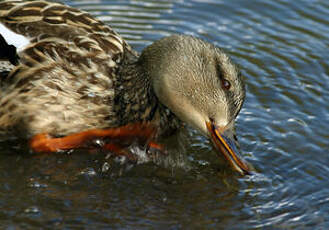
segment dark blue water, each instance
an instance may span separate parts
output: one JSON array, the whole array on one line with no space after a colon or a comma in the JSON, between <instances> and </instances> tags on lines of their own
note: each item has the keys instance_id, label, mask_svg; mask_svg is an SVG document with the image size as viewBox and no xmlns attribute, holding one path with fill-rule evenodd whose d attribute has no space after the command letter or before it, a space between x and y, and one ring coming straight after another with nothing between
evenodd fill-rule
<instances>
[{"instance_id":1,"label":"dark blue water","mask_svg":"<svg viewBox=\"0 0 329 230\"><path fill-rule=\"evenodd\" d=\"M329 156L328 152L329 128L329 60L329 2L325 0L255 0L251 1L237 0L226 1L222 0L136 1L64 1L70 5L85 10L111 25L138 51L159 38L176 33L190 34L204 39L225 49L242 70L247 86L247 99L239 116L237 130L243 154L254 166L258 172L252 176L238 177L218 159L207 140L194 130L187 128L168 141L170 157L160 162L143 164L132 168L128 165L120 166L106 158L106 154L79 152L71 154L56 154L44 157L30 157L18 146L15 152L9 144L1 144L0 169L0 229L228 229L329 229Z\"/></svg>"}]
</instances>

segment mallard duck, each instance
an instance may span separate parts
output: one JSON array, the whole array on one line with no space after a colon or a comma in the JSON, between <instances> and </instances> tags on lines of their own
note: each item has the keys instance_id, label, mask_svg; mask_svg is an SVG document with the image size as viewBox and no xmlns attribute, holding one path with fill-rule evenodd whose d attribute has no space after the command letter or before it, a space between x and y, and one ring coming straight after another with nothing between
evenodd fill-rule
<instances>
[{"instance_id":1,"label":"mallard duck","mask_svg":"<svg viewBox=\"0 0 329 230\"><path fill-rule=\"evenodd\" d=\"M26 38L28 42L24 47L14 47L6 37L7 32L3 32L0 41L1 52L0 131L7 136L13 135L29 140L30 147L36 152L55 151L78 148L95 139L107 139L108 143L103 146L116 153L122 151L123 145L133 137L145 141L151 146L161 148L154 140L160 136L169 135L186 123L211 139L218 152L222 153L234 169L242 174L247 174L251 171L247 163L239 156L234 128L235 119L243 104L245 96L244 82L238 69L221 49L198 38L184 35L174 35L160 39L147 47L139 55L111 28L87 13L62 4L43 1L24 2L20 1L1 1L0 6L0 23L7 29Z\"/></svg>"}]
</instances>

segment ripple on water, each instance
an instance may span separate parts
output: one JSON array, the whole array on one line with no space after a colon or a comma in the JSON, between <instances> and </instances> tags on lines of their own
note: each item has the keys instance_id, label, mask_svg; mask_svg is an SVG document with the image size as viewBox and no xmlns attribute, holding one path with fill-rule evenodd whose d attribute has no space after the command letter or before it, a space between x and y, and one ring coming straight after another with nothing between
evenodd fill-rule
<instances>
[{"instance_id":1,"label":"ripple on water","mask_svg":"<svg viewBox=\"0 0 329 230\"><path fill-rule=\"evenodd\" d=\"M237 131L243 154L255 167L258 172L250 176L241 178L232 173L216 155L207 140L195 131L188 128L178 137L178 141L170 141L172 157L161 165L145 164L120 172L120 176L111 173L115 168L103 154L90 155L82 152L69 155L55 155L44 158L26 157L12 153L8 144L0 145L0 151L7 153L0 156L0 228L71 228L82 228L92 226L96 228L142 228L205 229L209 228L256 229L329 229L329 209L328 154L329 90L328 77L329 1L256 0L252 3L241 0L232 1L198 0L170 1L136 1L64 1L89 12L114 27L136 49L140 51L146 45L164 36L179 33L195 35L224 48L240 66L247 84L247 99L238 119Z\"/></svg>"}]
</instances>

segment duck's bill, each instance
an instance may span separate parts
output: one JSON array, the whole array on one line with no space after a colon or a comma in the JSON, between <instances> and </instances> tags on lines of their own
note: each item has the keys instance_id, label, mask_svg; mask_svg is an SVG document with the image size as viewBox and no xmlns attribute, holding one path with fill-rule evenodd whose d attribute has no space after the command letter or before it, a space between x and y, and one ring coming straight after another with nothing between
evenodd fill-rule
<instances>
[{"instance_id":1,"label":"duck's bill","mask_svg":"<svg viewBox=\"0 0 329 230\"><path fill-rule=\"evenodd\" d=\"M216 148L224 155L225 159L229 162L232 167L242 175L247 175L251 174L251 169L248 165L242 158L239 154L233 139L232 140L233 135L226 135L222 133L221 132L213 123L207 121L206 125L212 141Z\"/></svg>"}]
</instances>

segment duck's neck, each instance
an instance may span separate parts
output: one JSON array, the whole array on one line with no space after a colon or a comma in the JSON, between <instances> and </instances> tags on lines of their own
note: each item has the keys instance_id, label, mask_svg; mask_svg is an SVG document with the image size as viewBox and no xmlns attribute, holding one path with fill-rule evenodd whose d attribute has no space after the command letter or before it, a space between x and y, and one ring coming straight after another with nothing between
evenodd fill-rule
<instances>
[{"instance_id":1,"label":"duck's neck","mask_svg":"<svg viewBox=\"0 0 329 230\"><path fill-rule=\"evenodd\" d=\"M152 88L151 80L138 62L138 58L134 55L128 57L125 57L123 65L119 68L117 77L114 82L115 86L114 108L116 117L119 117L118 125L122 126L126 124L144 121L150 121L161 129L161 134L163 134L174 131L182 124L178 119L169 109L159 102Z\"/></svg>"}]
</instances>

